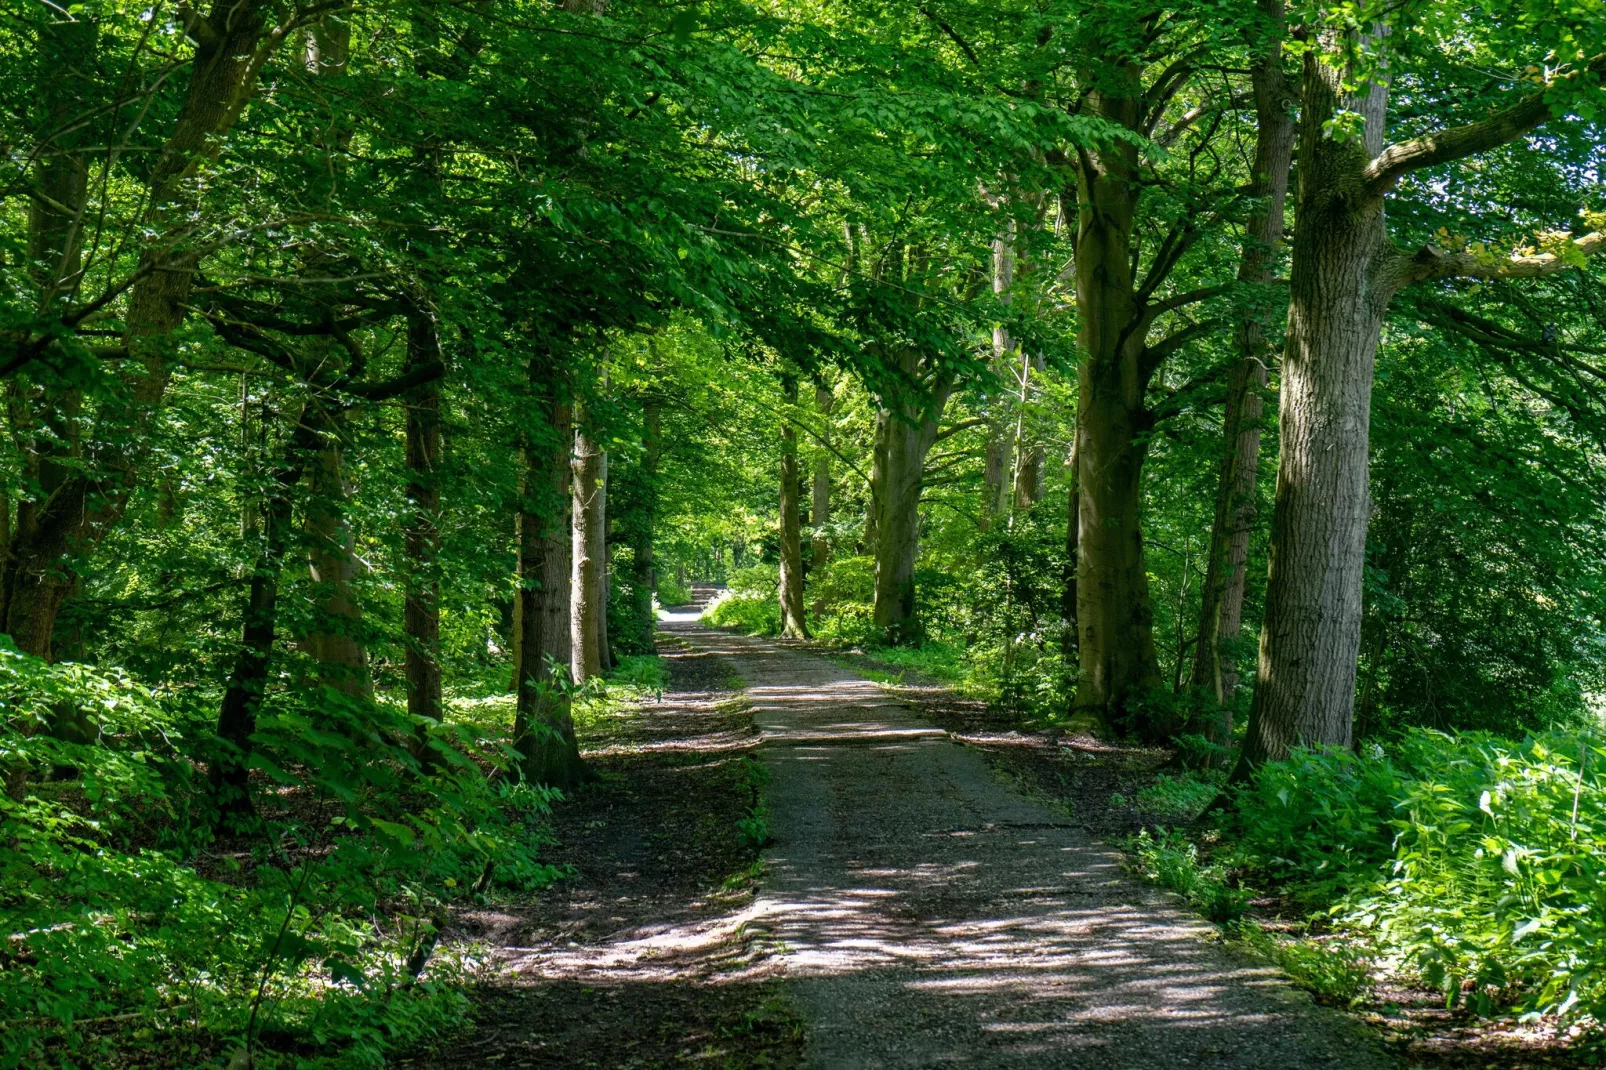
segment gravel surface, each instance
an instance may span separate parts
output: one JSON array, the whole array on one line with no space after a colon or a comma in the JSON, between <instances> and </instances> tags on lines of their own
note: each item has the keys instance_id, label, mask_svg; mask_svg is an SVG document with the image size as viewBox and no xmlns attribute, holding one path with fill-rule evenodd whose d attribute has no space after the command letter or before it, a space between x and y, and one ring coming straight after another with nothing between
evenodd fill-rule
<instances>
[{"instance_id":1,"label":"gravel surface","mask_svg":"<svg viewBox=\"0 0 1606 1070\"><path fill-rule=\"evenodd\" d=\"M751 950L780 968L784 991L805 1022L805 1062L820 1067L1295 1068L1382 1068L1396 1065L1363 1027L1209 940L1212 930L1164 895L1125 879L1113 854L1068 819L1002 784L978 753L959 744L883 689L831 661L771 642L702 629L690 612L664 622L676 638L729 664L746 685L772 781L766 791L773 833L763 888L742 919Z\"/></svg>"}]
</instances>

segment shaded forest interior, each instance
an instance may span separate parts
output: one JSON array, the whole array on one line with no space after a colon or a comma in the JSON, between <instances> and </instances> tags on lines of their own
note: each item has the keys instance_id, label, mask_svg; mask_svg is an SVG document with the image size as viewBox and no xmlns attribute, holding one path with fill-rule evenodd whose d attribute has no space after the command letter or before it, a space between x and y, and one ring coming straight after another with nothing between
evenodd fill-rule
<instances>
[{"instance_id":1,"label":"shaded forest interior","mask_svg":"<svg viewBox=\"0 0 1606 1070\"><path fill-rule=\"evenodd\" d=\"M475 985L496 984L474 916L557 917L627 814L650 814L687 862L651 878L689 902L762 886L766 779L735 679L669 662L659 613L840 658L929 706L941 726L1123 851L1134 874L1175 891L1232 940L1318 995L1396 1029L1399 1005L1432 1006L1443 1059L1589 1060L1606 1010L1606 738L1606 258L1606 23L1597 0L1218 1L590 0L219 0L209 6L6 0L0 36L0 752L0 1066L377 1066L459 1036ZM676 1021L731 1058L798 1059L803 1026L768 979L708 1007L644 996L662 1060L692 1058ZM696 802L674 811L682 738L700 740ZM666 687L701 696L653 721Z\"/></svg>"}]
</instances>

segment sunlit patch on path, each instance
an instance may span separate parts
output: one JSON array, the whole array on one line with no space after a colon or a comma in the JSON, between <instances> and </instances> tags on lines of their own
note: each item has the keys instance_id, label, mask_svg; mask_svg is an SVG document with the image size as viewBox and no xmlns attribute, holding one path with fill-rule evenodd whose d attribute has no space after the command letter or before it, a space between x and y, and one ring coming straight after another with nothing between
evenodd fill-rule
<instances>
[{"instance_id":1,"label":"sunlit patch on path","mask_svg":"<svg viewBox=\"0 0 1606 1070\"><path fill-rule=\"evenodd\" d=\"M819 1067L962 1066L993 1067L1381 1067L1394 1065L1356 1024L1207 940L1208 927L1121 876L1114 856L1070 821L1002 785L976 752L960 746L877 686L831 662L778 644L700 629L686 614L666 626L692 648L719 654L744 681L773 779L767 791L774 838L763 892L740 919L740 929L781 973L806 1023L806 1061Z\"/></svg>"}]
</instances>

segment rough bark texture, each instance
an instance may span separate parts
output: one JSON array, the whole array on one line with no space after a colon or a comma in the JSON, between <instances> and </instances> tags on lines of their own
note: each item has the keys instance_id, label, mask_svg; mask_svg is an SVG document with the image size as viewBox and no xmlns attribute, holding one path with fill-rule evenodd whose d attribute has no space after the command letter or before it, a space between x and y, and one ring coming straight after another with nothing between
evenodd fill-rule
<instances>
[{"instance_id":1,"label":"rough bark texture","mask_svg":"<svg viewBox=\"0 0 1606 1070\"><path fill-rule=\"evenodd\" d=\"M562 788L571 787L584 778L569 701L571 550L570 514L572 493L570 454L573 433L570 407L562 385L543 360L532 361L531 377L536 396L543 400L549 426L526 442L526 481L519 527L520 614L519 679L514 735L526 779Z\"/></svg>"},{"instance_id":2,"label":"rough bark texture","mask_svg":"<svg viewBox=\"0 0 1606 1070\"><path fill-rule=\"evenodd\" d=\"M603 667L601 616L606 613L603 588L605 561L605 461L583 411L575 427L572 490L573 542L570 670L575 683L581 683L600 674Z\"/></svg>"},{"instance_id":3,"label":"rough bark texture","mask_svg":"<svg viewBox=\"0 0 1606 1070\"><path fill-rule=\"evenodd\" d=\"M801 477L797 453L797 432L789 414L795 411L798 399L798 385L795 377L788 376L783 379L783 395L788 408L788 417L781 422L780 492L779 497L780 523L780 563L779 598L781 613L782 635L789 638L807 638L804 596L804 579L802 562L800 509Z\"/></svg>"},{"instance_id":4,"label":"rough bark texture","mask_svg":"<svg viewBox=\"0 0 1606 1070\"><path fill-rule=\"evenodd\" d=\"M873 551L875 558L874 624L890 644L917 642L921 636L916 607L915 565L918 547L920 501L926 456L935 442L939 423L954 381L949 373L922 374L921 363L913 352L906 349L899 358L909 386L899 398L886 397L877 413L872 477Z\"/></svg>"},{"instance_id":5,"label":"rough bark texture","mask_svg":"<svg viewBox=\"0 0 1606 1070\"><path fill-rule=\"evenodd\" d=\"M1367 164L1381 147L1387 90L1377 85L1362 99L1343 94L1339 72L1311 52L1305 62L1299 150L1299 201L1293 238L1289 312L1280 401L1280 448L1265 614L1261 637L1258 678L1240 768L1283 757L1293 745L1349 746L1362 609L1362 581L1368 512L1368 439L1373 366L1384 314L1394 290L1376 278L1386 251L1382 196L1357 197ZM1366 137L1341 141L1325 135L1321 125L1342 106L1365 117Z\"/></svg>"},{"instance_id":6,"label":"rough bark texture","mask_svg":"<svg viewBox=\"0 0 1606 1070\"><path fill-rule=\"evenodd\" d=\"M406 449L408 514L404 531L404 548L408 569L404 609L408 711L412 717L439 722L442 716L442 677L440 663L440 605L438 572L440 500L439 476L442 446L440 385L438 380L414 389L406 398ZM411 368L441 359L441 347L434 317L421 308L409 315L408 363Z\"/></svg>"},{"instance_id":7,"label":"rough bark texture","mask_svg":"<svg viewBox=\"0 0 1606 1070\"><path fill-rule=\"evenodd\" d=\"M1147 327L1131 264L1138 172L1136 148L1122 143L1083 158L1078 170L1078 227L1075 256L1078 309L1081 317L1077 443L1080 527L1078 565L1079 678L1075 703L1078 727L1099 731L1110 725L1130 726L1149 739L1164 739L1172 727L1146 717L1147 700L1162 684L1153 634L1153 618L1140 525L1142 468L1152 421L1144 396L1155 365L1145 345ZM1089 107L1099 116L1131 129L1140 128L1143 101L1136 68L1112 76L1108 89L1090 95Z\"/></svg>"},{"instance_id":8,"label":"rough bark texture","mask_svg":"<svg viewBox=\"0 0 1606 1070\"><path fill-rule=\"evenodd\" d=\"M1230 376L1224 415L1225 450L1220 470L1191 683L1223 707L1238 686L1238 670L1234 653L1242 638L1242 613L1249 542L1256 514L1255 488L1259 462L1263 394L1272 353L1268 334L1273 313L1265 304L1248 307L1237 325L1236 340L1239 359ZM1282 241L1287 190L1294 139L1293 100L1282 64L1280 38L1272 39L1251 73L1257 112L1257 144L1248 194L1258 203L1247 221L1238 277L1244 283L1267 285L1275 279L1277 253ZM1231 711L1205 721L1206 736L1223 745L1231 738ZM1282 18L1282 0L1261 0L1261 8L1274 22Z\"/></svg>"}]
</instances>

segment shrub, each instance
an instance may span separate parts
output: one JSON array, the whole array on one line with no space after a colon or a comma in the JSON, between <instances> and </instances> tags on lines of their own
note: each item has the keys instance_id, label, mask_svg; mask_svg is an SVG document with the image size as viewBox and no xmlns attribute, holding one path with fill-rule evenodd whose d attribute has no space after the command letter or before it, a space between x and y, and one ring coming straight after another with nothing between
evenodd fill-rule
<instances>
[{"instance_id":1,"label":"shrub","mask_svg":"<svg viewBox=\"0 0 1606 1070\"><path fill-rule=\"evenodd\" d=\"M692 601L692 592L685 587L679 584L673 576L664 576L659 579L657 585L657 594L660 604L667 607L675 607L687 604Z\"/></svg>"},{"instance_id":2,"label":"shrub","mask_svg":"<svg viewBox=\"0 0 1606 1070\"><path fill-rule=\"evenodd\" d=\"M94 1066L132 1045L168 1046L181 1034L197 1064L238 1043L257 1042L258 1065L277 1065L267 1040L292 1036L339 1047L344 1066L380 1065L388 1049L451 1026L465 1007L450 958L418 977L435 946L446 902L497 880L530 889L557 875L537 858L550 793L497 776L506 753L449 723L431 731L434 772L421 769L411 750L417 728L400 709L329 693L273 699L261 713L251 763L261 778L259 834L221 845L213 841L216 813L204 778L210 712L157 694L118 671L47 663L0 645L0 762L22 798L0 793L0 909L8 938L0 956L0 1066L69 1062Z\"/></svg>"},{"instance_id":3,"label":"shrub","mask_svg":"<svg viewBox=\"0 0 1606 1070\"><path fill-rule=\"evenodd\" d=\"M1326 904L1343 923L1370 934L1381 952L1444 993L1448 1006L1467 1000L1480 1014L1512 1003L1539 1012L1601 1018L1606 1008L1606 795L1602 791L1606 749L1590 736L1549 733L1518 742L1482 733L1453 735L1417 729L1405 735L1390 757L1304 752L1260 770L1235 802L1231 835L1237 858L1262 874L1284 881L1312 905Z\"/></svg>"},{"instance_id":4,"label":"shrub","mask_svg":"<svg viewBox=\"0 0 1606 1070\"><path fill-rule=\"evenodd\" d=\"M773 565L759 565L731 571L729 587L712 601L700 618L703 623L756 635L778 635L782 627L778 595L778 567Z\"/></svg>"}]
</instances>

